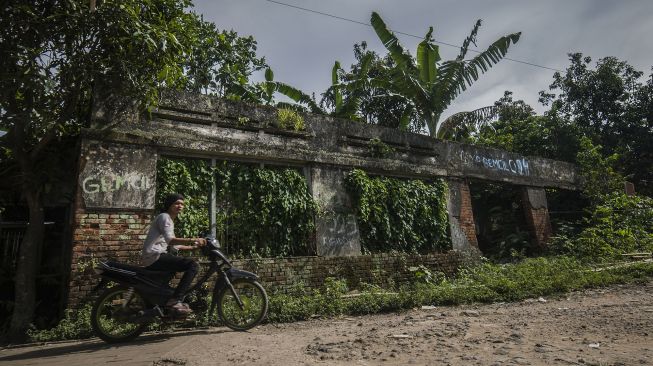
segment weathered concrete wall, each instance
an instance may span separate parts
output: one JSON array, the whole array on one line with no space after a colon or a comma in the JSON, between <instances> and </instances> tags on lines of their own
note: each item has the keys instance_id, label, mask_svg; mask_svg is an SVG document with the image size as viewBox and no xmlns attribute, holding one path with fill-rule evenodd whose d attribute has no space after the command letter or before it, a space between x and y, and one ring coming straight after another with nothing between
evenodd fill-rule
<instances>
[{"instance_id":1,"label":"weathered concrete wall","mask_svg":"<svg viewBox=\"0 0 653 366\"><path fill-rule=\"evenodd\" d=\"M98 261L111 258L126 262L135 263L139 261L140 253L153 214L156 184L156 164L157 154L155 148L138 145L129 145L110 143L86 139L82 141L77 194L75 200L75 213L73 221L72 236L71 275L69 285L69 305L74 305L84 298L97 283L93 268Z\"/></svg>"},{"instance_id":2,"label":"weathered concrete wall","mask_svg":"<svg viewBox=\"0 0 653 366\"><path fill-rule=\"evenodd\" d=\"M316 284L325 274L312 268L328 269L337 263L343 271L351 271L359 279L373 278L380 267L395 268L397 263L431 263L429 258L405 262L406 256L360 256L360 240L355 218L343 185L343 172L358 167L369 172L393 176L427 179L447 176L450 186L448 205L455 254L432 254L435 269L459 264L467 254L478 250L467 178L476 178L529 186L525 194L537 242L544 242L547 238L548 212L538 199L542 187L576 188L577 182L576 168L571 164L535 157L529 157L498 150L436 140L426 136L317 115L304 115L307 129L299 132L279 129L276 108L250 105L196 94L171 94L164 98L160 107L147 117L128 113L108 113L106 108L95 108L94 127L83 131L83 146L74 226L73 265L70 287L71 299L80 299L91 288L92 278L89 271L94 260L110 257L136 263L154 208L157 157L161 154L191 157L206 157L292 164L310 171L309 187L322 209L317 221L317 259L273 260L269 267L260 267L265 281L281 288L298 278ZM372 149L371 139L379 139L393 150L386 156L378 157ZM278 271L291 271L294 275L288 276ZM306 264L298 267L293 262Z\"/></svg>"},{"instance_id":3,"label":"weathered concrete wall","mask_svg":"<svg viewBox=\"0 0 653 366\"><path fill-rule=\"evenodd\" d=\"M143 119L132 123L133 118L125 117L125 123L117 122L111 130L84 130L85 136L112 141L157 146L158 152L224 158L237 158L300 164L325 164L351 168L355 167L374 173L427 179L437 177L470 177L536 187L554 187L574 189L578 179L575 167L571 164L537 157L529 157L494 149L437 140L427 136L403 132L393 129L316 115L305 114L306 131L298 132L278 129L277 109L271 107L251 105L195 94L174 94L164 99L160 107L152 113L151 120ZM369 143L372 138L378 138L395 151L382 158L375 157Z\"/></svg>"},{"instance_id":4,"label":"weathered concrete wall","mask_svg":"<svg viewBox=\"0 0 653 366\"><path fill-rule=\"evenodd\" d=\"M78 181L84 207L91 208L153 209L155 200L157 152L154 148L146 146L114 144L85 140L82 147L81 169Z\"/></svg>"},{"instance_id":5,"label":"weathered concrete wall","mask_svg":"<svg viewBox=\"0 0 653 366\"><path fill-rule=\"evenodd\" d=\"M311 193L318 204L320 213L316 219L317 254L321 256L340 256L361 255L360 238L355 214L349 198L344 187L344 173L342 169L325 166L311 168Z\"/></svg>"}]
</instances>

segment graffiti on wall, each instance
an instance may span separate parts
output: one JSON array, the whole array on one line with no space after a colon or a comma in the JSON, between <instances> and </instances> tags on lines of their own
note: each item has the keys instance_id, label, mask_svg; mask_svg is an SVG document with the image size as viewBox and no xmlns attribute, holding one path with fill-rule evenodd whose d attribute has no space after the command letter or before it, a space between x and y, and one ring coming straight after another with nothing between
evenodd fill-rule
<instances>
[{"instance_id":1,"label":"graffiti on wall","mask_svg":"<svg viewBox=\"0 0 653 366\"><path fill-rule=\"evenodd\" d=\"M472 153L464 151L460 151L460 158L463 164L470 166L481 167L485 169L492 170L509 174L523 176L530 176L530 172L529 161L523 157L504 159L506 158L497 158L485 153L476 151Z\"/></svg>"},{"instance_id":2,"label":"graffiti on wall","mask_svg":"<svg viewBox=\"0 0 653 366\"><path fill-rule=\"evenodd\" d=\"M323 227L321 238L320 255L348 255L360 253L360 249L359 234L355 215L350 213L334 213L326 217L321 219L318 225Z\"/></svg>"},{"instance_id":3,"label":"graffiti on wall","mask_svg":"<svg viewBox=\"0 0 653 366\"><path fill-rule=\"evenodd\" d=\"M156 166L157 154L153 149L145 148L136 149L131 146L112 144L89 144L85 149L84 165L79 178L79 184L86 207L107 208L123 208L150 209L154 207L154 201L156 186Z\"/></svg>"},{"instance_id":4,"label":"graffiti on wall","mask_svg":"<svg viewBox=\"0 0 653 366\"><path fill-rule=\"evenodd\" d=\"M137 174L120 175L110 174L98 176L92 176L84 178L82 182L82 188L85 194L104 193L116 191L123 189L134 191L146 191L152 188L152 183L147 176L136 173Z\"/></svg>"}]
</instances>

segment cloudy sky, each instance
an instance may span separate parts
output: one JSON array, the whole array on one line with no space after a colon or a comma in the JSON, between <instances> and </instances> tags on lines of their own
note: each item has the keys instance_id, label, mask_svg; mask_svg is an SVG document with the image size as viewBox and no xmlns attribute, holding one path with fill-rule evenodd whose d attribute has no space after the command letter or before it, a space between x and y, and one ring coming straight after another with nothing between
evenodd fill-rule
<instances>
[{"instance_id":1,"label":"cloudy sky","mask_svg":"<svg viewBox=\"0 0 653 366\"><path fill-rule=\"evenodd\" d=\"M435 40L459 46L470 31L476 19L483 19L483 25L479 31L477 46L482 50L501 36L515 32L523 32L520 41L510 49L506 57L546 67L536 67L504 59L458 98L444 115L489 105L502 96L505 89L513 91L516 99L523 99L539 112L544 110L537 102L539 90L547 89L552 80L553 69L564 70L568 65L567 53L581 52L596 59L612 55L626 61L649 76L653 65L653 0L376 0L278 0L280 2L368 24L372 11L377 11L391 29L423 38L429 26L433 26ZM335 60L339 60L345 69L354 61L352 45L365 40L370 48L382 54L387 53L371 27L282 5L270 0L195 0L195 10L221 29L233 29L243 36L252 35L258 42L258 54L265 57L275 74L275 80L282 81L319 96L330 84L331 69ZM421 39L404 35L397 35L403 44L414 56L416 47ZM456 57L459 49L440 44L440 52L444 60Z\"/></svg>"}]
</instances>

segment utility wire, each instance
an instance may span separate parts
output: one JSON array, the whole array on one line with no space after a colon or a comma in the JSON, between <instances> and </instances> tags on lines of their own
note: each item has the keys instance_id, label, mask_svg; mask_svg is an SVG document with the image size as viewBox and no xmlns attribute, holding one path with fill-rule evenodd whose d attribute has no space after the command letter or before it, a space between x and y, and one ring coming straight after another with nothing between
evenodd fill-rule
<instances>
[{"instance_id":1,"label":"utility wire","mask_svg":"<svg viewBox=\"0 0 653 366\"><path fill-rule=\"evenodd\" d=\"M268 2L284 6L297 9L308 12L328 17L365 26L372 27L371 24L335 15L306 8L273 0L263 0ZM504 59L510 61L527 65L544 69L560 72L565 72L558 69L540 65L525 61L504 57ZM389 29L395 33L415 38L422 39L423 37L395 30ZM434 40L435 43L452 47L456 48L460 48L460 46L454 44L448 43L441 41ZM468 50L470 51L479 54L483 52L472 49Z\"/></svg>"}]
</instances>

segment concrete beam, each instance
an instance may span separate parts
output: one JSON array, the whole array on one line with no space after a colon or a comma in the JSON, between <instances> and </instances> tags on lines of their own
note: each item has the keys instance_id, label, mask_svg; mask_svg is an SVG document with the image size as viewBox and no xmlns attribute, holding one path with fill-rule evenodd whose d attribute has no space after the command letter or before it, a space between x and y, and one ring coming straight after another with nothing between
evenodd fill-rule
<instances>
[{"instance_id":1,"label":"concrete beam","mask_svg":"<svg viewBox=\"0 0 653 366\"><path fill-rule=\"evenodd\" d=\"M393 176L428 179L438 177L474 178L537 187L576 188L578 177L575 166L568 163L536 157L531 157L490 148L449 142L421 135L319 115L303 114L306 131L291 131L278 129L277 108L230 101L203 95L178 93L165 96L158 109L134 122L134 117L129 115L110 123L111 128L84 130L85 137L92 139L155 146L160 153L166 154L231 159L247 159L299 165L325 164L338 166L344 169L360 168L369 172ZM386 156L380 158L373 153L372 139L379 139L392 150Z\"/></svg>"}]
</instances>

